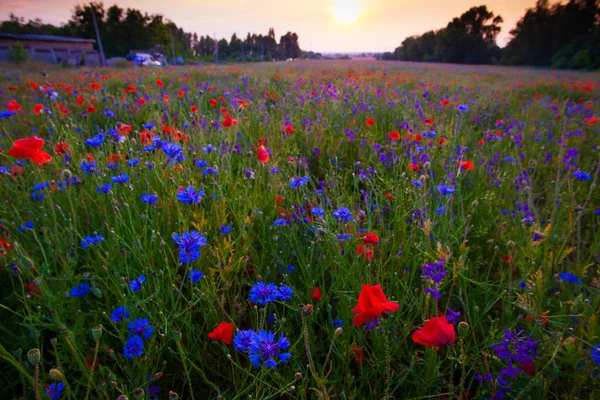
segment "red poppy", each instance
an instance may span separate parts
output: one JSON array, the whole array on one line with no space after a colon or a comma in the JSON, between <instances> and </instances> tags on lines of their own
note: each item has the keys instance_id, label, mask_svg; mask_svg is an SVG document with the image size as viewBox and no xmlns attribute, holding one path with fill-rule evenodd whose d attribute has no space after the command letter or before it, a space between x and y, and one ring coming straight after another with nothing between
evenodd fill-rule
<instances>
[{"instance_id":1,"label":"red poppy","mask_svg":"<svg viewBox=\"0 0 600 400\"><path fill-rule=\"evenodd\" d=\"M372 249L367 247L361 244L357 246L356 254L359 256L363 255L367 261L371 261L373 257L373 251Z\"/></svg>"},{"instance_id":2,"label":"red poppy","mask_svg":"<svg viewBox=\"0 0 600 400\"><path fill-rule=\"evenodd\" d=\"M190 110L192 113L196 113L198 111L198 107L194 105L193 104L190 108Z\"/></svg>"},{"instance_id":3,"label":"red poppy","mask_svg":"<svg viewBox=\"0 0 600 400\"><path fill-rule=\"evenodd\" d=\"M439 142L440 145L442 145L446 143L447 143L448 140L444 137L440 137Z\"/></svg>"},{"instance_id":4,"label":"red poppy","mask_svg":"<svg viewBox=\"0 0 600 400\"><path fill-rule=\"evenodd\" d=\"M134 92L136 91L136 87L132 85L127 85L129 86L127 88L129 92Z\"/></svg>"},{"instance_id":5,"label":"red poppy","mask_svg":"<svg viewBox=\"0 0 600 400\"><path fill-rule=\"evenodd\" d=\"M162 80L158 79L157 79L155 83L156 83L157 86L162 87L164 86L164 84Z\"/></svg>"},{"instance_id":6,"label":"red poppy","mask_svg":"<svg viewBox=\"0 0 600 400\"><path fill-rule=\"evenodd\" d=\"M102 88L102 87L99 83L93 82L91 85L91 89L96 90L101 90Z\"/></svg>"},{"instance_id":7,"label":"red poppy","mask_svg":"<svg viewBox=\"0 0 600 400\"><path fill-rule=\"evenodd\" d=\"M536 370L535 365L532 361L528 361L525 363L520 365L520 368L527 374L531 376L534 376Z\"/></svg>"},{"instance_id":8,"label":"red poppy","mask_svg":"<svg viewBox=\"0 0 600 400\"><path fill-rule=\"evenodd\" d=\"M35 137L19 139L14 142L12 148L8 152L9 155L21 159L29 159L33 162L39 165L44 165L50 162L52 159L51 155L42 150L41 150L44 144L44 140L41 138L34 136Z\"/></svg>"},{"instance_id":9,"label":"red poppy","mask_svg":"<svg viewBox=\"0 0 600 400\"><path fill-rule=\"evenodd\" d=\"M270 158L268 153L265 147L261 145L258 150L257 155L257 159L263 163L268 163Z\"/></svg>"},{"instance_id":10,"label":"red poppy","mask_svg":"<svg viewBox=\"0 0 600 400\"><path fill-rule=\"evenodd\" d=\"M165 103L169 103L170 98L168 97L170 96L166 95L163 97L163 99Z\"/></svg>"},{"instance_id":11,"label":"red poppy","mask_svg":"<svg viewBox=\"0 0 600 400\"><path fill-rule=\"evenodd\" d=\"M286 125L285 129L285 133L286 133L291 135L295 133L294 129L293 129L292 125Z\"/></svg>"},{"instance_id":12,"label":"red poppy","mask_svg":"<svg viewBox=\"0 0 600 400\"><path fill-rule=\"evenodd\" d=\"M388 133L388 136L391 140L396 141L400 139L401 137L400 133L396 131L395 131Z\"/></svg>"},{"instance_id":13,"label":"red poppy","mask_svg":"<svg viewBox=\"0 0 600 400\"><path fill-rule=\"evenodd\" d=\"M375 121L374 118L368 118L366 121L366 126L369 127L373 125Z\"/></svg>"},{"instance_id":14,"label":"red poppy","mask_svg":"<svg viewBox=\"0 0 600 400\"><path fill-rule=\"evenodd\" d=\"M56 155L62 155L68 152L69 153L71 153L71 149L69 147L68 143L65 143L67 142L61 140L54 146L54 150Z\"/></svg>"},{"instance_id":15,"label":"red poppy","mask_svg":"<svg viewBox=\"0 0 600 400\"><path fill-rule=\"evenodd\" d=\"M360 326L369 321L380 316L384 312L394 312L398 310L399 304L395 302L389 302L386 297L379 284L375 285L362 284L362 289L358 299L358 305L351 311L358 314L353 317L353 323L356 327Z\"/></svg>"},{"instance_id":16,"label":"red poppy","mask_svg":"<svg viewBox=\"0 0 600 400\"><path fill-rule=\"evenodd\" d=\"M423 327L414 332L411 339L416 343L426 346L439 347L453 344L456 340L456 336L454 326L447 321L446 316L439 317L434 317L428 320Z\"/></svg>"},{"instance_id":17,"label":"red poppy","mask_svg":"<svg viewBox=\"0 0 600 400\"><path fill-rule=\"evenodd\" d=\"M363 238L363 243L365 244L369 244L374 246L378 244L379 240L379 238L377 234L371 233L367 233Z\"/></svg>"},{"instance_id":18,"label":"red poppy","mask_svg":"<svg viewBox=\"0 0 600 400\"><path fill-rule=\"evenodd\" d=\"M14 100L10 100L9 103L6 104L6 108L10 111L21 112L23 107L17 101L13 99Z\"/></svg>"},{"instance_id":19,"label":"red poppy","mask_svg":"<svg viewBox=\"0 0 600 400\"><path fill-rule=\"evenodd\" d=\"M277 195L276 194L275 199L276 204L278 204L282 203L285 199L285 197Z\"/></svg>"},{"instance_id":20,"label":"red poppy","mask_svg":"<svg viewBox=\"0 0 600 400\"><path fill-rule=\"evenodd\" d=\"M144 105L146 102L146 100L142 97L138 99L138 102L140 105Z\"/></svg>"},{"instance_id":21,"label":"red poppy","mask_svg":"<svg viewBox=\"0 0 600 400\"><path fill-rule=\"evenodd\" d=\"M233 334L234 324L226 322L221 322L214 330L208 333L208 337L213 340L221 342L227 345L231 344Z\"/></svg>"},{"instance_id":22,"label":"red poppy","mask_svg":"<svg viewBox=\"0 0 600 400\"><path fill-rule=\"evenodd\" d=\"M460 167L461 170L466 171L470 171L474 169L474 164L472 161L468 161L468 160L466 161L458 161L456 165Z\"/></svg>"},{"instance_id":23,"label":"red poppy","mask_svg":"<svg viewBox=\"0 0 600 400\"><path fill-rule=\"evenodd\" d=\"M411 171L419 171L420 169L419 165L417 164L412 163L408 165L408 169Z\"/></svg>"},{"instance_id":24,"label":"red poppy","mask_svg":"<svg viewBox=\"0 0 600 400\"><path fill-rule=\"evenodd\" d=\"M354 358L358 363L362 364L364 360L364 353L365 353L364 349L361 349L357 344L353 344L351 348L351 353Z\"/></svg>"},{"instance_id":25,"label":"red poppy","mask_svg":"<svg viewBox=\"0 0 600 400\"><path fill-rule=\"evenodd\" d=\"M225 113L225 118L221 125L224 127L230 127L234 125L237 125L238 121L236 119L232 119L229 113Z\"/></svg>"},{"instance_id":26,"label":"red poppy","mask_svg":"<svg viewBox=\"0 0 600 400\"><path fill-rule=\"evenodd\" d=\"M36 104L33 109L33 111L35 115L39 115L44 110L44 106L41 104Z\"/></svg>"},{"instance_id":27,"label":"red poppy","mask_svg":"<svg viewBox=\"0 0 600 400\"><path fill-rule=\"evenodd\" d=\"M216 107L217 105L218 104L216 99L210 99L210 104L212 107Z\"/></svg>"},{"instance_id":28,"label":"red poppy","mask_svg":"<svg viewBox=\"0 0 600 400\"><path fill-rule=\"evenodd\" d=\"M315 287L312 292L311 294L311 298L317 301L319 301L322 299L322 295L321 290L317 287Z\"/></svg>"},{"instance_id":29,"label":"red poppy","mask_svg":"<svg viewBox=\"0 0 600 400\"><path fill-rule=\"evenodd\" d=\"M78 106L82 106L84 101L82 94L81 96L80 94L77 98L77 104Z\"/></svg>"},{"instance_id":30,"label":"red poppy","mask_svg":"<svg viewBox=\"0 0 600 400\"><path fill-rule=\"evenodd\" d=\"M32 88L32 89L37 90L39 90L39 87L35 82L31 81L29 83Z\"/></svg>"},{"instance_id":31,"label":"red poppy","mask_svg":"<svg viewBox=\"0 0 600 400\"><path fill-rule=\"evenodd\" d=\"M424 125L432 125L434 122L435 121L431 118L426 119L424 121Z\"/></svg>"},{"instance_id":32,"label":"red poppy","mask_svg":"<svg viewBox=\"0 0 600 400\"><path fill-rule=\"evenodd\" d=\"M87 113L93 113L97 111L95 107L91 105L86 108Z\"/></svg>"},{"instance_id":33,"label":"red poppy","mask_svg":"<svg viewBox=\"0 0 600 400\"><path fill-rule=\"evenodd\" d=\"M477 146L481 146L486 142L484 141L486 140L480 139L477 144L479 145Z\"/></svg>"},{"instance_id":34,"label":"red poppy","mask_svg":"<svg viewBox=\"0 0 600 400\"><path fill-rule=\"evenodd\" d=\"M184 90L180 89L182 90L179 90L178 95L178 97L183 97L185 93Z\"/></svg>"},{"instance_id":35,"label":"red poppy","mask_svg":"<svg viewBox=\"0 0 600 400\"><path fill-rule=\"evenodd\" d=\"M9 252L13 250L13 245L6 240L2 238L0 238L0 256L6 256Z\"/></svg>"},{"instance_id":36,"label":"red poppy","mask_svg":"<svg viewBox=\"0 0 600 400\"><path fill-rule=\"evenodd\" d=\"M25 287L28 295L33 295L40 296L41 294L41 292L39 288L35 282L31 282L33 283L29 283L25 284Z\"/></svg>"}]
</instances>

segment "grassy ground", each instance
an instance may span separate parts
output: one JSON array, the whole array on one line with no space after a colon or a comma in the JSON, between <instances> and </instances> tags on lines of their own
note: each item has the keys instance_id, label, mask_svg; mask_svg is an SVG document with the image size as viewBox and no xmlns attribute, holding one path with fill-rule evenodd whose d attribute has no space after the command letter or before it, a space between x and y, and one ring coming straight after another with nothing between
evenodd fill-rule
<instances>
[{"instance_id":1,"label":"grassy ground","mask_svg":"<svg viewBox=\"0 0 600 400\"><path fill-rule=\"evenodd\" d=\"M48 70L48 74L6 67L0 77L1 118L0 261L0 288L2 398L116 399L120 395L136 398L182 399L359 398L593 398L599 387L600 329L597 323L600 255L599 206L598 75L492 67L346 61L122 70ZM39 148L11 151L19 138L40 137L53 160L40 163ZM234 323L233 340L228 344L226 329L211 333L221 322ZM433 328L431 318L443 316L449 321ZM248 331L276 332L275 339ZM386 299L367 286L379 284Z\"/></svg>"}]
</instances>

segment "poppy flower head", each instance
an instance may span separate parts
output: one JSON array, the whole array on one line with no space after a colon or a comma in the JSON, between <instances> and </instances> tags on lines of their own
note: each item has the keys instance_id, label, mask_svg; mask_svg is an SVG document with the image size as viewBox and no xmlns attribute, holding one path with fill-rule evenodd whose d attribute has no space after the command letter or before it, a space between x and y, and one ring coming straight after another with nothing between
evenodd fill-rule
<instances>
[{"instance_id":1,"label":"poppy flower head","mask_svg":"<svg viewBox=\"0 0 600 400\"><path fill-rule=\"evenodd\" d=\"M35 137L19 139L14 142L12 148L7 153L11 156L22 159L29 159L33 162L39 165L47 165L52 159L51 155L42 150L41 150L44 144L44 140L38 137L34 136Z\"/></svg>"},{"instance_id":2,"label":"poppy flower head","mask_svg":"<svg viewBox=\"0 0 600 400\"><path fill-rule=\"evenodd\" d=\"M44 108L45 107L41 104L36 104L33 109L34 114L37 115L38 115L43 112Z\"/></svg>"},{"instance_id":3,"label":"poppy flower head","mask_svg":"<svg viewBox=\"0 0 600 400\"><path fill-rule=\"evenodd\" d=\"M373 125L375 121L374 118L368 118L366 121L366 126L369 127Z\"/></svg>"},{"instance_id":4,"label":"poppy flower head","mask_svg":"<svg viewBox=\"0 0 600 400\"><path fill-rule=\"evenodd\" d=\"M439 348L443 346L454 344L456 340L456 336L454 326L447 321L446 316L439 317L433 317L426 322L423 327L414 332L411 339L416 343L426 346Z\"/></svg>"},{"instance_id":5,"label":"poppy flower head","mask_svg":"<svg viewBox=\"0 0 600 400\"><path fill-rule=\"evenodd\" d=\"M353 317L353 324L357 327L362 325L371 320L380 316L385 312L394 312L398 310L400 304L388 301L384 293L379 284L375 285L362 284L362 289L358 299L358 305L351 311L357 314Z\"/></svg>"},{"instance_id":6,"label":"poppy flower head","mask_svg":"<svg viewBox=\"0 0 600 400\"><path fill-rule=\"evenodd\" d=\"M208 337L213 340L218 341L227 345L231 343L233 335L234 324L226 322L221 322L214 330L208 333Z\"/></svg>"},{"instance_id":7,"label":"poppy flower head","mask_svg":"<svg viewBox=\"0 0 600 400\"><path fill-rule=\"evenodd\" d=\"M388 133L388 137L393 141L396 141L400 139L401 137L400 133L396 131L395 131Z\"/></svg>"},{"instance_id":8,"label":"poppy flower head","mask_svg":"<svg viewBox=\"0 0 600 400\"><path fill-rule=\"evenodd\" d=\"M266 149L263 145L261 145L258 150L257 155L257 159L263 163L264 164L268 163L270 158L269 154Z\"/></svg>"}]
</instances>

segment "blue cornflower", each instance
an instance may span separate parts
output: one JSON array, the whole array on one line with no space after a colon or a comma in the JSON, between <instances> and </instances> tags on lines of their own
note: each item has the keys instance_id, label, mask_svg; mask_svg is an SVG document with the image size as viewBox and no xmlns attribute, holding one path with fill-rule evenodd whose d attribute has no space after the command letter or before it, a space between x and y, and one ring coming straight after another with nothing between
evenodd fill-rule
<instances>
[{"instance_id":1,"label":"blue cornflower","mask_svg":"<svg viewBox=\"0 0 600 400\"><path fill-rule=\"evenodd\" d=\"M336 328L344 326L343 325L343 320L339 319L336 319L332 321L332 325Z\"/></svg>"},{"instance_id":2,"label":"blue cornflower","mask_svg":"<svg viewBox=\"0 0 600 400\"><path fill-rule=\"evenodd\" d=\"M179 258L181 262L185 264L190 263L198 259L201 255L200 248L206 246L207 240L204 235L196 231L184 232L180 235L174 233L172 236L173 240L179 245Z\"/></svg>"},{"instance_id":3,"label":"blue cornflower","mask_svg":"<svg viewBox=\"0 0 600 400\"><path fill-rule=\"evenodd\" d=\"M565 272L567 271L559 273L559 275L560 279L566 282L574 283L577 284L582 284L583 280L579 278L571 272Z\"/></svg>"},{"instance_id":4,"label":"blue cornflower","mask_svg":"<svg viewBox=\"0 0 600 400\"><path fill-rule=\"evenodd\" d=\"M186 157L180 145L173 143L165 143L162 147L162 151L166 154L168 158L169 164L180 162L186 159Z\"/></svg>"},{"instance_id":5,"label":"blue cornflower","mask_svg":"<svg viewBox=\"0 0 600 400\"><path fill-rule=\"evenodd\" d=\"M336 219L339 222L343 222L345 223L353 221L354 219L351 212L348 208L343 207L337 209L333 211L333 215Z\"/></svg>"},{"instance_id":6,"label":"blue cornflower","mask_svg":"<svg viewBox=\"0 0 600 400\"><path fill-rule=\"evenodd\" d=\"M85 144L91 147L98 147L102 145L104 143L105 135L101 134L97 134L91 138L85 139Z\"/></svg>"},{"instance_id":7,"label":"blue cornflower","mask_svg":"<svg viewBox=\"0 0 600 400\"><path fill-rule=\"evenodd\" d=\"M127 161L127 165L132 167L137 165L141 162L140 158L134 158L136 159L131 159Z\"/></svg>"},{"instance_id":8,"label":"blue cornflower","mask_svg":"<svg viewBox=\"0 0 600 400\"><path fill-rule=\"evenodd\" d=\"M289 224L287 220L284 218L279 218L275 220L274 219L273 224L275 226L284 226Z\"/></svg>"},{"instance_id":9,"label":"blue cornflower","mask_svg":"<svg viewBox=\"0 0 600 400\"><path fill-rule=\"evenodd\" d=\"M445 214L447 210L446 211L446 207L442 206L438 207L434 213L437 215L441 215Z\"/></svg>"},{"instance_id":10,"label":"blue cornflower","mask_svg":"<svg viewBox=\"0 0 600 400\"><path fill-rule=\"evenodd\" d=\"M255 331L251 330L240 330L236 335L234 339L234 348L239 351L245 352L249 349L252 342L255 336L257 335Z\"/></svg>"},{"instance_id":11,"label":"blue cornflower","mask_svg":"<svg viewBox=\"0 0 600 400\"><path fill-rule=\"evenodd\" d=\"M145 318L139 318L134 321L130 321L128 325L128 329L130 330L130 334L139 336L148 339L152 336L154 329L150 324L150 322Z\"/></svg>"},{"instance_id":12,"label":"blue cornflower","mask_svg":"<svg viewBox=\"0 0 600 400\"><path fill-rule=\"evenodd\" d=\"M469 110L468 106L467 106L463 104L459 104L457 108L459 112L465 112Z\"/></svg>"},{"instance_id":13,"label":"blue cornflower","mask_svg":"<svg viewBox=\"0 0 600 400\"><path fill-rule=\"evenodd\" d=\"M123 349L123 352L126 358L131 359L135 357L139 357L143 355L144 347L144 343L142 339L138 336L132 336L127 340Z\"/></svg>"},{"instance_id":14,"label":"blue cornflower","mask_svg":"<svg viewBox=\"0 0 600 400\"><path fill-rule=\"evenodd\" d=\"M200 159L195 162L196 167L201 168L203 168L207 166L208 164L208 162Z\"/></svg>"},{"instance_id":15,"label":"blue cornflower","mask_svg":"<svg viewBox=\"0 0 600 400\"><path fill-rule=\"evenodd\" d=\"M204 192L200 187L197 191L194 186L188 186L186 189L182 190L177 193L177 198L181 203L186 204L199 204L202 199Z\"/></svg>"},{"instance_id":16,"label":"blue cornflower","mask_svg":"<svg viewBox=\"0 0 600 400\"><path fill-rule=\"evenodd\" d=\"M0 112L0 119L6 119L11 117L15 115L15 114L13 111L3 110L1 111Z\"/></svg>"},{"instance_id":17,"label":"blue cornflower","mask_svg":"<svg viewBox=\"0 0 600 400\"><path fill-rule=\"evenodd\" d=\"M106 194L112 190L112 184L108 183L104 183L106 184L101 184L100 186L96 186L96 191L101 193Z\"/></svg>"},{"instance_id":18,"label":"blue cornflower","mask_svg":"<svg viewBox=\"0 0 600 400\"><path fill-rule=\"evenodd\" d=\"M96 244L99 243L104 240L104 236L101 234L96 234L92 235L86 236L82 239L80 243L82 248L87 249L91 246Z\"/></svg>"},{"instance_id":19,"label":"blue cornflower","mask_svg":"<svg viewBox=\"0 0 600 400\"><path fill-rule=\"evenodd\" d=\"M218 173L218 169L215 167L206 167L202 172L202 173L204 176L213 175L217 175Z\"/></svg>"},{"instance_id":20,"label":"blue cornflower","mask_svg":"<svg viewBox=\"0 0 600 400\"><path fill-rule=\"evenodd\" d=\"M140 199L144 202L148 204L153 204L157 202L158 201L158 197L157 196L153 194L149 194L145 193L140 196Z\"/></svg>"},{"instance_id":21,"label":"blue cornflower","mask_svg":"<svg viewBox=\"0 0 600 400\"><path fill-rule=\"evenodd\" d=\"M86 295L90 290L90 285L89 285L85 283L82 283L75 286L67 293L67 297L82 297Z\"/></svg>"},{"instance_id":22,"label":"blue cornflower","mask_svg":"<svg viewBox=\"0 0 600 400\"><path fill-rule=\"evenodd\" d=\"M261 364L268 368L276 369L278 362L286 363L291 356L291 353L281 351L291 346L288 340L282 333L278 340L275 339L275 335L274 333L261 330L253 337L248 351L250 360L257 369Z\"/></svg>"},{"instance_id":23,"label":"blue cornflower","mask_svg":"<svg viewBox=\"0 0 600 400\"><path fill-rule=\"evenodd\" d=\"M574 177L579 180L583 180L587 181L591 179L591 175L588 173L582 172L581 170L577 170L573 172Z\"/></svg>"},{"instance_id":24,"label":"blue cornflower","mask_svg":"<svg viewBox=\"0 0 600 400\"><path fill-rule=\"evenodd\" d=\"M341 233L336 236L336 238L338 241L339 242L348 241L352 239L352 235L351 235L347 233Z\"/></svg>"},{"instance_id":25,"label":"blue cornflower","mask_svg":"<svg viewBox=\"0 0 600 400\"><path fill-rule=\"evenodd\" d=\"M195 284L203 277L203 273L199 270L193 270L189 272L187 276L190 281L194 284Z\"/></svg>"},{"instance_id":26,"label":"blue cornflower","mask_svg":"<svg viewBox=\"0 0 600 400\"><path fill-rule=\"evenodd\" d=\"M33 229L34 225L35 224L31 221L27 221L29 222L26 222L17 228L21 232L27 231L25 230Z\"/></svg>"},{"instance_id":27,"label":"blue cornflower","mask_svg":"<svg viewBox=\"0 0 600 400\"><path fill-rule=\"evenodd\" d=\"M591 357L595 364L599 365L600 363L600 344L598 344L594 346L594 347L591 351Z\"/></svg>"},{"instance_id":28,"label":"blue cornflower","mask_svg":"<svg viewBox=\"0 0 600 400\"><path fill-rule=\"evenodd\" d=\"M129 180L129 176L126 174L120 174L122 175L117 175L112 177L111 180L115 183L124 184L122 183L127 183Z\"/></svg>"},{"instance_id":29,"label":"blue cornflower","mask_svg":"<svg viewBox=\"0 0 600 400\"><path fill-rule=\"evenodd\" d=\"M447 272L444 266L444 260L440 259L437 263L425 264L422 268L422 279L436 283L440 283L446 276Z\"/></svg>"},{"instance_id":30,"label":"blue cornflower","mask_svg":"<svg viewBox=\"0 0 600 400\"><path fill-rule=\"evenodd\" d=\"M419 180L413 180L412 182L413 186L420 187L424 186L423 185L423 183Z\"/></svg>"},{"instance_id":31,"label":"blue cornflower","mask_svg":"<svg viewBox=\"0 0 600 400\"><path fill-rule=\"evenodd\" d=\"M110 316L110 320L113 322L117 323L129 318L129 310L124 306L119 306L113 310Z\"/></svg>"},{"instance_id":32,"label":"blue cornflower","mask_svg":"<svg viewBox=\"0 0 600 400\"><path fill-rule=\"evenodd\" d=\"M323 216L325 213L324 209L319 207L313 207L312 209L311 207L310 213L315 216Z\"/></svg>"},{"instance_id":33,"label":"blue cornflower","mask_svg":"<svg viewBox=\"0 0 600 400\"><path fill-rule=\"evenodd\" d=\"M275 174L279 173L279 169L275 167L273 167L269 169L270 172L274 174Z\"/></svg>"},{"instance_id":34,"label":"blue cornflower","mask_svg":"<svg viewBox=\"0 0 600 400\"><path fill-rule=\"evenodd\" d=\"M280 295L279 293L279 299L285 301L285 300L289 300L291 299L293 294L293 290L290 287L283 285L279 288Z\"/></svg>"},{"instance_id":35,"label":"blue cornflower","mask_svg":"<svg viewBox=\"0 0 600 400\"><path fill-rule=\"evenodd\" d=\"M142 283L146 280L145 276L141 275L138 279L131 280L129 285L131 290L134 292L136 292L140 291L142 287Z\"/></svg>"},{"instance_id":36,"label":"blue cornflower","mask_svg":"<svg viewBox=\"0 0 600 400\"><path fill-rule=\"evenodd\" d=\"M210 144L206 145L208 146L203 147L203 150L205 154L208 154L212 152L214 152L218 149L216 147Z\"/></svg>"},{"instance_id":37,"label":"blue cornflower","mask_svg":"<svg viewBox=\"0 0 600 400\"><path fill-rule=\"evenodd\" d=\"M305 185L309 182L309 177L307 176L303 176L305 177L295 177L290 180L290 184L291 188L296 188L301 187Z\"/></svg>"},{"instance_id":38,"label":"blue cornflower","mask_svg":"<svg viewBox=\"0 0 600 400\"><path fill-rule=\"evenodd\" d=\"M455 192L455 188L451 186L442 184L438 184L437 186L437 190L443 195L453 194Z\"/></svg>"},{"instance_id":39,"label":"blue cornflower","mask_svg":"<svg viewBox=\"0 0 600 400\"><path fill-rule=\"evenodd\" d=\"M281 298L282 294L279 288L275 284L271 283L265 283L261 281L253 285L250 291L250 300L255 303L263 305L273 302ZM287 296L287 289L285 289Z\"/></svg>"},{"instance_id":40,"label":"blue cornflower","mask_svg":"<svg viewBox=\"0 0 600 400\"><path fill-rule=\"evenodd\" d=\"M96 171L96 169L97 165L95 161L88 161L90 162L83 160L85 161L81 161L80 166L81 169L87 174L91 174L91 173Z\"/></svg>"},{"instance_id":41,"label":"blue cornflower","mask_svg":"<svg viewBox=\"0 0 600 400\"><path fill-rule=\"evenodd\" d=\"M223 225L219 228L218 232L224 235L229 234L233 228L232 226L228 225Z\"/></svg>"},{"instance_id":42,"label":"blue cornflower","mask_svg":"<svg viewBox=\"0 0 600 400\"><path fill-rule=\"evenodd\" d=\"M51 400L59 400L65 387L63 382L58 382L56 383L50 384L46 386L46 390L45 394L49 396Z\"/></svg>"}]
</instances>

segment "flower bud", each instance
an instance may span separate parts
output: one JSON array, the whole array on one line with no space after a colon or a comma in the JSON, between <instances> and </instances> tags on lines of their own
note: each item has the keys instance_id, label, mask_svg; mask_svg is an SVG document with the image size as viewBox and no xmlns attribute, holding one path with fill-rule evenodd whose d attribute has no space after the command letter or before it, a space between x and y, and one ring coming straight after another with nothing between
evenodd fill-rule
<instances>
[{"instance_id":1,"label":"flower bud","mask_svg":"<svg viewBox=\"0 0 600 400\"><path fill-rule=\"evenodd\" d=\"M470 329L470 327L468 323L464 321L460 321L458 325L458 331L459 335L463 337L467 335Z\"/></svg>"},{"instance_id":2,"label":"flower bud","mask_svg":"<svg viewBox=\"0 0 600 400\"><path fill-rule=\"evenodd\" d=\"M168 399L171 400L178 400L179 398L178 394L174 392L170 391L169 394Z\"/></svg>"},{"instance_id":3,"label":"flower bud","mask_svg":"<svg viewBox=\"0 0 600 400\"><path fill-rule=\"evenodd\" d=\"M515 243L511 240L510 239L507 243L507 247L509 250L513 250L515 247Z\"/></svg>"},{"instance_id":4,"label":"flower bud","mask_svg":"<svg viewBox=\"0 0 600 400\"><path fill-rule=\"evenodd\" d=\"M123 394L118 397L117 396L117 400L128 400L128 397L125 395Z\"/></svg>"},{"instance_id":5,"label":"flower bud","mask_svg":"<svg viewBox=\"0 0 600 400\"><path fill-rule=\"evenodd\" d=\"M342 327L338 327L335 331L335 336L338 337L342 335L343 331Z\"/></svg>"},{"instance_id":6,"label":"flower bud","mask_svg":"<svg viewBox=\"0 0 600 400\"><path fill-rule=\"evenodd\" d=\"M144 392L143 388L138 387L138 388L135 389L133 393L135 399L140 400L140 399L144 399L145 392Z\"/></svg>"},{"instance_id":7,"label":"flower bud","mask_svg":"<svg viewBox=\"0 0 600 400\"><path fill-rule=\"evenodd\" d=\"M182 333L179 331L173 333L173 338L176 342L180 342L182 339Z\"/></svg>"},{"instance_id":8,"label":"flower bud","mask_svg":"<svg viewBox=\"0 0 600 400\"><path fill-rule=\"evenodd\" d=\"M101 323L98 327L92 328L92 335L93 339L97 342L99 341L102 335L102 326Z\"/></svg>"},{"instance_id":9,"label":"flower bud","mask_svg":"<svg viewBox=\"0 0 600 400\"><path fill-rule=\"evenodd\" d=\"M49 377L54 380L57 381L62 381L64 377L64 376L58 369L54 368L49 370Z\"/></svg>"},{"instance_id":10,"label":"flower bud","mask_svg":"<svg viewBox=\"0 0 600 400\"><path fill-rule=\"evenodd\" d=\"M302 379L303 376L301 372L297 372L295 375L295 379L298 381Z\"/></svg>"},{"instance_id":11,"label":"flower bud","mask_svg":"<svg viewBox=\"0 0 600 400\"><path fill-rule=\"evenodd\" d=\"M302 307L302 311L305 316L311 315L313 313L314 309L313 305L311 304L307 304Z\"/></svg>"},{"instance_id":12,"label":"flower bud","mask_svg":"<svg viewBox=\"0 0 600 400\"><path fill-rule=\"evenodd\" d=\"M39 348L35 348L28 351L27 356L29 363L35 366L39 364L41 356Z\"/></svg>"}]
</instances>

